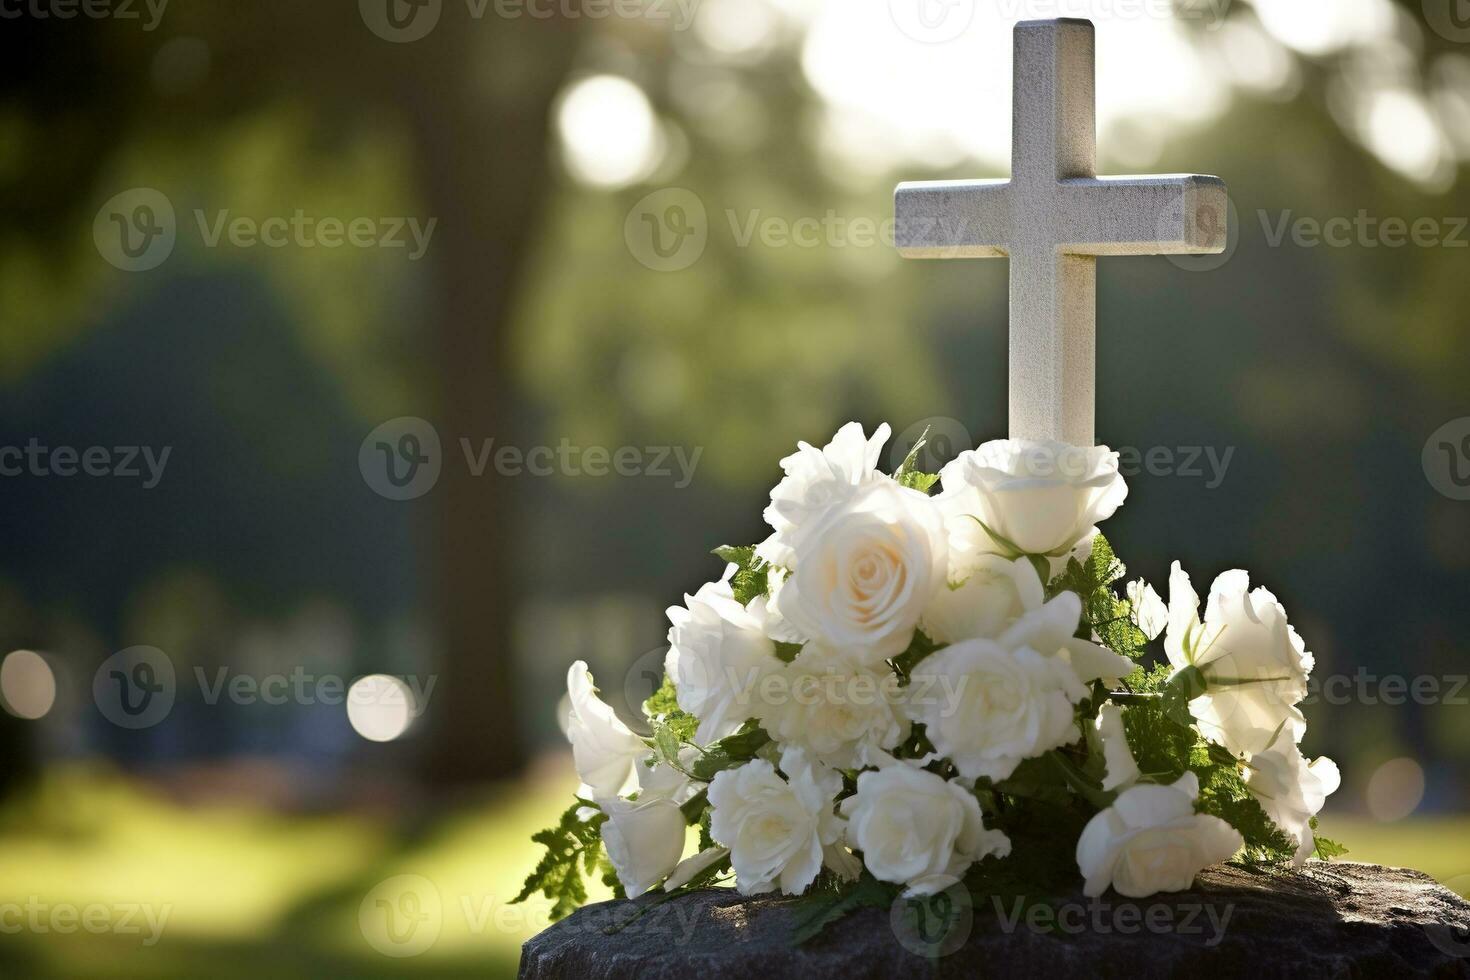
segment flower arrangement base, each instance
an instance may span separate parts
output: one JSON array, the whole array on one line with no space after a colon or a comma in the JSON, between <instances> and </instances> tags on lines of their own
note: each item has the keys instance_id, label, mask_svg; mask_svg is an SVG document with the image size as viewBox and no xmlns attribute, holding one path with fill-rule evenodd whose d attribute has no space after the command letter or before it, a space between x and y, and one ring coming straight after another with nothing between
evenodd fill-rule
<instances>
[{"instance_id":1,"label":"flower arrangement base","mask_svg":"<svg viewBox=\"0 0 1470 980\"><path fill-rule=\"evenodd\" d=\"M811 901L775 896L743 897L727 888L588 905L525 943L518 972L521 980L769 980L786 977L882 978L988 976L1247 977L1470 977L1470 903L1419 872L1350 862L1311 863L1302 872L1262 873L1227 865L1204 870L1190 891L1127 900L1111 892L1092 900L1078 895L1044 901L997 898L959 909L941 894L917 910L900 898L893 906L863 908L845 915L799 946L792 939L814 911Z\"/></svg>"}]
</instances>

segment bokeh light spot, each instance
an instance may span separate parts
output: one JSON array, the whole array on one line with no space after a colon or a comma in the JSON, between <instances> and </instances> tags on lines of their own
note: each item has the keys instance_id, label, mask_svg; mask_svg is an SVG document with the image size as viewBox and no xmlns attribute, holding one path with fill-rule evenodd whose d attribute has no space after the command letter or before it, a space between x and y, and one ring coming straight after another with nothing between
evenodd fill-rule
<instances>
[{"instance_id":1,"label":"bokeh light spot","mask_svg":"<svg viewBox=\"0 0 1470 980\"><path fill-rule=\"evenodd\" d=\"M354 681L348 692L347 711L349 721L355 731L364 738L376 742L387 742L397 739L407 731L416 714L416 706L411 691L400 678L378 674L365 676Z\"/></svg>"},{"instance_id":2,"label":"bokeh light spot","mask_svg":"<svg viewBox=\"0 0 1470 980\"><path fill-rule=\"evenodd\" d=\"M56 696L56 681L54 673L43 657L31 650L16 650L7 655L0 664L0 701L8 712L17 717L29 720L39 719L47 714L54 704Z\"/></svg>"}]
</instances>

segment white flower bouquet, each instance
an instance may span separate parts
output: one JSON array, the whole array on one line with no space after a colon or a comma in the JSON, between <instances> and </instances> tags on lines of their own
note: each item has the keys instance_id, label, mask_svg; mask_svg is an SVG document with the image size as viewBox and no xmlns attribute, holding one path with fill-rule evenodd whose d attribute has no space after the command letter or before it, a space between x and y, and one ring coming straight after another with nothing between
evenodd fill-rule
<instances>
[{"instance_id":1,"label":"white flower bouquet","mask_svg":"<svg viewBox=\"0 0 1470 980\"><path fill-rule=\"evenodd\" d=\"M547 849L519 898L542 892L563 916L586 900L584 876L596 875L627 898L732 881L741 893L809 894L827 905L812 920L826 923L846 909L963 886L973 895L1074 887L1135 897L1187 889L1201 868L1224 861L1288 865L1342 853L1341 846L1315 835L1316 815L1339 781L1335 764L1302 756L1302 701L1313 661L1276 598L1237 569L1218 576L1204 605L1176 561L1166 603L1142 580L1124 585L1125 570L1096 526L1114 513L1128 493L1110 450L1001 439L964 453L934 475L915 471L919 445L892 476L876 469L888 426L869 436L850 422L822 449L800 443L763 514L773 533L757 546L719 548L726 572L672 609L663 687L642 706L653 735L637 736L598 697L584 662L569 669L569 736L582 789L558 825L535 836ZM1162 635L1162 659L1148 649Z\"/></svg>"}]
</instances>

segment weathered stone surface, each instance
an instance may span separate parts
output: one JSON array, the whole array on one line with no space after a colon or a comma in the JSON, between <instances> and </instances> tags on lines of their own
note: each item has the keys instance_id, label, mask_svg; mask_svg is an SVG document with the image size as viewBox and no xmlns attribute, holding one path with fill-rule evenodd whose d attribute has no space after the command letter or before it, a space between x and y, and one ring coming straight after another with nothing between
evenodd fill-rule
<instances>
[{"instance_id":1,"label":"weathered stone surface","mask_svg":"<svg viewBox=\"0 0 1470 980\"><path fill-rule=\"evenodd\" d=\"M907 949L924 945L906 925L913 910L863 909L833 924L808 944L793 948L790 937L798 905L780 897L743 898L728 889L705 890L658 904L651 898L589 906L530 940L523 947L520 971L522 980L664 980L726 980L791 977L884 978L984 976L1093 976L1139 978L1172 976L1329 977L1470 976L1470 904L1419 872L1346 862L1310 865L1301 873L1262 875L1228 867L1207 870L1189 892L1129 901L1113 894L1019 907L1009 902L979 902L970 914L953 918L955 939L968 935L956 951L931 958ZM606 927L652 905L620 931L606 933ZM899 940L894 921L907 936L908 946Z\"/></svg>"}]
</instances>

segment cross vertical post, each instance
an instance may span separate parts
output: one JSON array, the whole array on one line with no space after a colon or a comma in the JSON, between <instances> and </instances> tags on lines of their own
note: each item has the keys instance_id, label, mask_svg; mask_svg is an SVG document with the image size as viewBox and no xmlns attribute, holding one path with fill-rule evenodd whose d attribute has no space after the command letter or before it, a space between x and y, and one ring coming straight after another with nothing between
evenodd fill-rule
<instances>
[{"instance_id":1,"label":"cross vertical post","mask_svg":"<svg viewBox=\"0 0 1470 980\"><path fill-rule=\"evenodd\" d=\"M895 191L896 239L900 254L913 258L1006 257L1010 258L1009 421L1011 437L1092 446L1094 439L1096 314L1094 309L1097 255L1198 254L1223 251L1225 244L1226 190L1219 178L1199 175L1096 177L1094 25L1081 19L1018 22L1014 36L1011 180L904 182Z\"/></svg>"}]
</instances>

